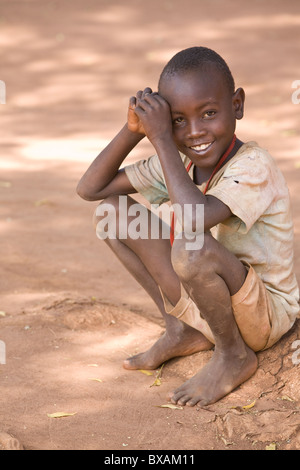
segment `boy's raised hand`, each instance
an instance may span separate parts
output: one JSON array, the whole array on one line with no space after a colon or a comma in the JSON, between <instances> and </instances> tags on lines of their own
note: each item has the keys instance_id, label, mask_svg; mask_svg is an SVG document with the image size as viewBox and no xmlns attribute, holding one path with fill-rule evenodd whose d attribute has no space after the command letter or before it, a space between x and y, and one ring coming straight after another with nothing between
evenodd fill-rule
<instances>
[{"instance_id":1,"label":"boy's raised hand","mask_svg":"<svg viewBox=\"0 0 300 470\"><path fill-rule=\"evenodd\" d=\"M161 97L158 93L152 92L151 88L145 88L144 91L139 91L135 97L131 97L129 102L128 117L128 127L132 132L146 135L153 144L156 139L172 135L172 123L170 109L169 105L165 99Z\"/></svg>"},{"instance_id":2,"label":"boy's raised hand","mask_svg":"<svg viewBox=\"0 0 300 470\"><path fill-rule=\"evenodd\" d=\"M166 100L156 92L152 92L151 88L146 88L143 92L139 92L136 99L134 111L135 114L139 120L140 125L144 133L153 144L162 139L172 138L172 123L170 107Z\"/></svg>"},{"instance_id":3,"label":"boy's raised hand","mask_svg":"<svg viewBox=\"0 0 300 470\"><path fill-rule=\"evenodd\" d=\"M131 132L146 135L143 125L140 119L136 113L135 110L136 108L139 104L146 94L148 94L152 93L152 92L151 88L147 88L143 91L141 91L141 90L137 92L136 96L132 96L129 101L128 113L127 118L127 122L128 128Z\"/></svg>"}]
</instances>

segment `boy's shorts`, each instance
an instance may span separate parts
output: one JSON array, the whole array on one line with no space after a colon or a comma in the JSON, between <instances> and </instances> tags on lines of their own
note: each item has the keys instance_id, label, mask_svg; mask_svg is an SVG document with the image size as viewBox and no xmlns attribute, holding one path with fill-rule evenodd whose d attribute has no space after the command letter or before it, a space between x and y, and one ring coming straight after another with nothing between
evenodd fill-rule
<instances>
[{"instance_id":1,"label":"boy's shorts","mask_svg":"<svg viewBox=\"0 0 300 470\"><path fill-rule=\"evenodd\" d=\"M233 314L242 337L245 342L252 350L257 351L269 348L285 333L292 327L288 316L280 300L276 294L271 294L266 288L264 284L253 268L245 263L248 273L244 283L238 292L231 297ZM180 301L174 307L162 293L166 312L174 316L196 329L202 332L208 340L214 343L214 337L208 323L201 317L201 313L196 305L188 295L182 285Z\"/></svg>"}]
</instances>

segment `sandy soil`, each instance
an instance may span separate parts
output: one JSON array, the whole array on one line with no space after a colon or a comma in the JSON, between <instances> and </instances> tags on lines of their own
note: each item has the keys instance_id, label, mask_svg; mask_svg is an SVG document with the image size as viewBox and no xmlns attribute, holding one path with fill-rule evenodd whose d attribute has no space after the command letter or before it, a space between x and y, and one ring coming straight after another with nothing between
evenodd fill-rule
<instances>
[{"instance_id":1,"label":"sandy soil","mask_svg":"<svg viewBox=\"0 0 300 470\"><path fill-rule=\"evenodd\" d=\"M300 9L298 0L282 1L154 0L149 4L141 0L75 0L15 2L0 0L1 79L6 83L6 104L1 106L0 210L1 258L0 348L6 345L6 364L0 364L0 449L55 450L120 450L130 455L130 450L300 449L300 417L299 356L294 348L300 338L299 323L273 348L259 354L259 369L253 377L223 400L207 408L164 408L167 392L194 374L211 357L209 352L171 361L162 368L160 385L154 385L157 374L147 375L140 371L128 372L121 367L123 359L150 346L163 331L163 325L153 303L95 235L90 221L96 204L83 201L75 194L76 184L88 165L125 121L128 97L148 85L155 88L162 65L178 50L194 45L204 45L216 49L230 64L238 86L244 86L246 93L246 117L239 123L238 136L243 140L255 140L269 149L286 176L292 197L295 223L295 267L298 278L300 273L299 119L300 105L292 104L292 83L299 78L299 48ZM152 153L150 145L144 141L128 159L128 163ZM59 412L70 414L59 419L48 416Z\"/></svg>"}]
</instances>

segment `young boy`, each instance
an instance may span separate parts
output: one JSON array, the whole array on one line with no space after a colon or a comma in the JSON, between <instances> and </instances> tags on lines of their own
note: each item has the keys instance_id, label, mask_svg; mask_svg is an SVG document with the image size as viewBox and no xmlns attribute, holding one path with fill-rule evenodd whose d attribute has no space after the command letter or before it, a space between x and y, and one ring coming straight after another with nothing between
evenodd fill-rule
<instances>
[{"instance_id":1,"label":"young boy","mask_svg":"<svg viewBox=\"0 0 300 470\"><path fill-rule=\"evenodd\" d=\"M170 358L188 355L214 347L214 353L209 363L193 377L168 395L173 404L203 406L216 402L250 377L257 370L257 358L255 352L271 346L290 329L299 315L298 288L293 271L293 231L288 190L282 175L269 154L254 142L243 143L235 137L236 120L243 117L245 94L242 88L235 89L234 80L226 63L216 52L203 47L193 47L177 53L165 67L160 77L157 94L148 87L130 99L127 123L90 166L78 185L78 194L86 200L103 200L116 216L116 235L106 239L108 245L153 299L165 319L166 331L148 351L127 359L124 364L125 369L154 369ZM154 205L170 200L174 206L176 217L180 219L182 228L172 244L163 235L163 223L160 227L160 236L151 238L151 224L154 220L148 210L148 237L138 238L123 235L133 219L130 210L135 202L128 194L140 192ZM146 135L157 153L148 159L119 169L127 155ZM202 235L202 243L190 244L191 238ZM120 194L127 198L121 209ZM200 215L199 207L204 211L203 221ZM104 219L97 215L96 223ZM125 205L129 213L124 214Z\"/></svg>"}]
</instances>

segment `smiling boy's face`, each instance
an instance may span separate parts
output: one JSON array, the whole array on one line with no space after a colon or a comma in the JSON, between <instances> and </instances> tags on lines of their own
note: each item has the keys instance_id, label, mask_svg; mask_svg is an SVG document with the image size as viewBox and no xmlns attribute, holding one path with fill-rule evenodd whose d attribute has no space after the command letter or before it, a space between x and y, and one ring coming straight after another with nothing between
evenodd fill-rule
<instances>
[{"instance_id":1,"label":"smiling boy's face","mask_svg":"<svg viewBox=\"0 0 300 470\"><path fill-rule=\"evenodd\" d=\"M163 79L160 84L159 94L168 102L171 110L174 140L180 152L188 156L197 167L209 169L214 168L218 161L229 146L235 132L236 120L243 118L244 91L240 88L232 95L222 73L213 65L209 65L205 71L194 71L182 72Z\"/></svg>"}]
</instances>

